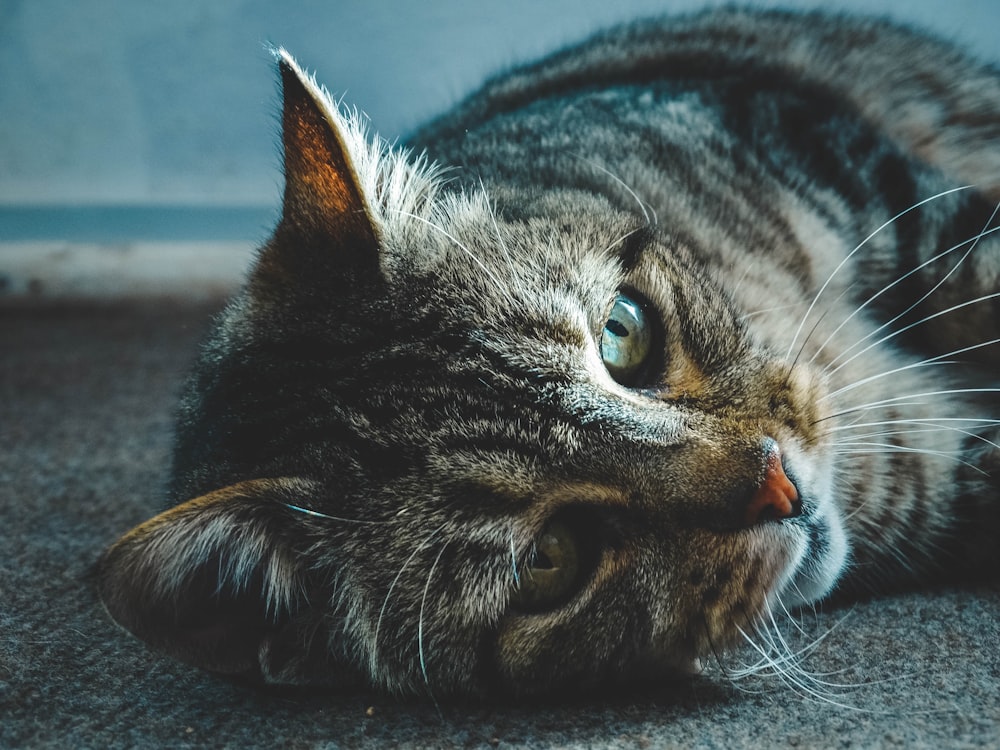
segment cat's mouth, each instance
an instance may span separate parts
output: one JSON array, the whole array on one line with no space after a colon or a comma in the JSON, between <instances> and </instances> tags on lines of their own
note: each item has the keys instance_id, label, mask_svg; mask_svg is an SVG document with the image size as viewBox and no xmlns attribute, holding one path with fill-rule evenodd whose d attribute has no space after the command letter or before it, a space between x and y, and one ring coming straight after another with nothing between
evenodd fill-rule
<instances>
[{"instance_id":1,"label":"cat's mouth","mask_svg":"<svg viewBox=\"0 0 1000 750\"><path fill-rule=\"evenodd\" d=\"M776 592L786 607L797 607L814 603L829 594L842 574L848 558L848 547L846 534L840 516L829 501L819 504L800 525L804 535L803 550L795 565L791 566L788 574L776 587Z\"/></svg>"}]
</instances>

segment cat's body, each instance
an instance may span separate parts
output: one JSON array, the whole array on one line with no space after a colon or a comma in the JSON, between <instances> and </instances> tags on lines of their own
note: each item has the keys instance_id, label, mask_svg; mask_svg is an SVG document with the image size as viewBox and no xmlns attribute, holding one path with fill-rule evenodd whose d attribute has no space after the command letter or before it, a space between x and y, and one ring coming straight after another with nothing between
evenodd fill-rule
<instances>
[{"instance_id":1,"label":"cat's body","mask_svg":"<svg viewBox=\"0 0 1000 750\"><path fill-rule=\"evenodd\" d=\"M412 139L445 173L374 144L281 52L286 186L283 217L244 290L223 315L181 404L171 500L178 505L125 536L102 559L102 595L115 618L156 646L206 668L279 682L368 682L394 691L470 692L496 687L522 692L601 685L695 667L698 658L741 643L776 608L812 603L840 587L876 587L944 572L981 573L996 565L1000 485L994 391L1000 352L1000 240L987 233L1000 192L1000 73L973 65L947 46L884 24L827 17L725 12L623 28L498 80Z\"/></svg>"}]
</instances>

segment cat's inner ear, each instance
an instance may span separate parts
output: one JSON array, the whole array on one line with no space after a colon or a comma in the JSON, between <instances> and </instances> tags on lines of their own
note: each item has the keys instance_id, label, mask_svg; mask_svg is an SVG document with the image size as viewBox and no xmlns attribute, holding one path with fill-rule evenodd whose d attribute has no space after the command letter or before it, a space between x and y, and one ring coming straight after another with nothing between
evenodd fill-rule
<instances>
[{"instance_id":1,"label":"cat's inner ear","mask_svg":"<svg viewBox=\"0 0 1000 750\"><path fill-rule=\"evenodd\" d=\"M157 649L183 661L216 672L272 681L295 682L308 680L300 671L312 668L299 635L310 627L314 615L309 603L308 571L302 557L290 540L302 537L300 514L288 506L307 507L315 485L303 479L264 479L238 483L189 501L167 511L133 529L109 549L101 559L98 570L100 595L109 613L121 625Z\"/></svg>"},{"instance_id":2,"label":"cat's inner ear","mask_svg":"<svg viewBox=\"0 0 1000 750\"><path fill-rule=\"evenodd\" d=\"M318 235L338 243L375 245L377 232L358 170L358 161L351 149L364 149L363 136L352 131L347 121L327 94L298 65L284 49L275 50L280 73L283 99L282 130L285 181L282 224L299 234Z\"/></svg>"}]
</instances>

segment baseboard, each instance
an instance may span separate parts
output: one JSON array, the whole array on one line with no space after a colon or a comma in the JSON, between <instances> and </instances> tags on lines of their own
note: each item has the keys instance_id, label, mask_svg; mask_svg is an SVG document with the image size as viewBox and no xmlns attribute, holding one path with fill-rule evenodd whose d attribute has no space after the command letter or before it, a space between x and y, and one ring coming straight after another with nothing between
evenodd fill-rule
<instances>
[{"instance_id":1,"label":"baseboard","mask_svg":"<svg viewBox=\"0 0 1000 750\"><path fill-rule=\"evenodd\" d=\"M85 300L105 301L149 297L169 297L194 301L206 300L227 296L238 288L254 255L255 242L247 241L134 241L81 243L53 240L0 242L0 300L25 300L48 301Z\"/></svg>"}]
</instances>

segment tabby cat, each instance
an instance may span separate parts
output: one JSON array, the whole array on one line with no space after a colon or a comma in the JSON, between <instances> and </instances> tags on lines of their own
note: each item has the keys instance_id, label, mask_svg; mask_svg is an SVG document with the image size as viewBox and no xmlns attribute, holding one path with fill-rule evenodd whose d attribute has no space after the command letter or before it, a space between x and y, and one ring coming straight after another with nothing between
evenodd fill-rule
<instances>
[{"instance_id":1,"label":"tabby cat","mask_svg":"<svg viewBox=\"0 0 1000 750\"><path fill-rule=\"evenodd\" d=\"M699 670L700 660L755 639L774 612L816 602L836 592L880 589L947 573L965 576L997 570L1000 451L997 434L1000 296L1000 74L939 41L880 20L731 9L619 27L539 62L507 73L411 137L406 151L367 134L362 118L341 108L284 50L275 51L283 90L284 213L241 290L221 315L181 399L168 509L123 536L100 560L100 593L113 619L159 650L207 670L274 683L346 685L362 682L391 692L531 694L603 687Z\"/></svg>"}]
</instances>

